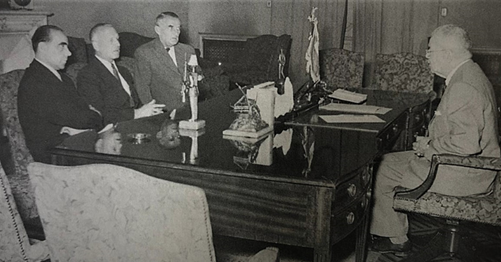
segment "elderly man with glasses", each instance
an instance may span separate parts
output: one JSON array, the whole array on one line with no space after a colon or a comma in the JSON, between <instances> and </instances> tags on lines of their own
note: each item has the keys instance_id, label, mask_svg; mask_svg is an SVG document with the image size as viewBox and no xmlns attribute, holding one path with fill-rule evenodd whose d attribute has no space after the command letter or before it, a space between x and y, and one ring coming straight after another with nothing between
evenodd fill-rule
<instances>
[{"instance_id":1,"label":"elderly man with glasses","mask_svg":"<svg viewBox=\"0 0 501 262\"><path fill-rule=\"evenodd\" d=\"M498 142L497 117L497 108L493 89L491 84L478 65L472 61L470 51L471 43L465 30L455 25L444 25L433 31L426 54L432 72L446 79L446 88L433 118L428 127L429 135L414 143L412 151L408 151L386 154L383 158L375 178L373 215L370 229L372 236L371 250L379 252L391 252L403 257L412 247L407 235L408 231L408 220L405 214L393 210L392 206L395 186L400 186L408 188L414 188L421 184L428 175L432 154L447 153L468 156L500 157L500 150ZM487 193L496 175L494 171L471 169L463 167L441 166L430 191L455 196L463 196Z\"/></svg>"}]
</instances>

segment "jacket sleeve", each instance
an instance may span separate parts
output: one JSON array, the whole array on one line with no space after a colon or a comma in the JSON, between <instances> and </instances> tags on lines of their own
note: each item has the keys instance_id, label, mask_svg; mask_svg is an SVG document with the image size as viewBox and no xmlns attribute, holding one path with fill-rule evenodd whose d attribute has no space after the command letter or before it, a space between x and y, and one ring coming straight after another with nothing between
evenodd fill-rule
<instances>
[{"instance_id":1,"label":"jacket sleeve","mask_svg":"<svg viewBox=\"0 0 501 262\"><path fill-rule=\"evenodd\" d=\"M430 142L429 147L425 152L425 158L430 159L433 154L442 153L449 153L463 155L473 155L481 152L480 141L485 124L483 108L487 102L479 92L474 88L464 83L458 83L450 87L450 95L447 99L447 106L442 113L447 126L448 132L440 137L433 138Z\"/></svg>"},{"instance_id":2,"label":"jacket sleeve","mask_svg":"<svg viewBox=\"0 0 501 262\"><path fill-rule=\"evenodd\" d=\"M134 72L135 82L135 87L138 94L139 98L143 104L149 103L152 99L151 91L150 87L152 74L150 62L149 62L146 54L147 50L139 48L135 51L136 64Z\"/></svg>"}]
</instances>

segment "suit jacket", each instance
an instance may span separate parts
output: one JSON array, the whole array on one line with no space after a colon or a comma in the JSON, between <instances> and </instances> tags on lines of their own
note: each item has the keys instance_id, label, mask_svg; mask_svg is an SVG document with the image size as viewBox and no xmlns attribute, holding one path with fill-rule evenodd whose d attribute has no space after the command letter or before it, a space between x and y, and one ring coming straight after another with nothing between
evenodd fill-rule
<instances>
[{"instance_id":1,"label":"suit jacket","mask_svg":"<svg viewBox=\"0 0 501 262\"><path fill-rule=\"evenodd\" d=\"M104 120L104 124L114 123L134 119L134 109L138 108L142 105L133 84L133 78L129 71L123 67L117 66L119 72L129 85L131 93L131 96L125 91L120 82L95 56L90 60L88 65L81 69L77 78L78 93L91 105L101 112Z\"/></svg>"},{"instance_id":2,"label":"suit jacket","mask_svg":"<svg viewBox=\"0 0 501 262\"><path fill-rule=\"evenodd\" d=\"M185 44L179 43L174 47L177 63L177 67L158 38L157 38L137 48L135 54L135 58L137 62L135 73L136 89L142 102L147 103L154 99L158 102L166 105L165 110L170 111L184 106L182 99L181 90L184 71L185 56L187 60L195 52L194 48Z\"/></svg>"},{"instance_id":3,"label":"suit jacket","mask_svg":"<svg viewBox=\"0 0 501 262\"><path fill-rule=\"evenodd\" d=\"M46 153L46 150L55 146L62 142L69 135L60 133L61 128L65 126L80 129L93 129L98 130L103 127L102 119L100 115L91 109L84 99L79 96L72 80L66 74L61 74L62 81L57 78L50 70L34 59L27 69L20 83L18 97L18 108L19 120L25 136L27 146L36 161L49 162L49 157Z\"/></svg>"},{"instance_id":4,"label":"suit jacket","mask_svg":"<svg viewBox=\"0 0 501 262\"><path fill-rule=\"evenodd\" d=\"M429 135L430 141L429 148L424 151L426 160L431 159L432 154L447 153L469 156L474 155L490 157L500 157L500 151L498 139L497 120L497 107L493 89L490 82L477 64L470 60L458 69L451 78L432 120L429 125ZM441 166L439 170L435 181L431 189L433 191L451 195L470 195L485 192L490 186L496 174L495 172L461 167ZM416 172L428 172L429 166L429 161L418 160L410 163L412 169Z\"/></svg>"}]
</instances>

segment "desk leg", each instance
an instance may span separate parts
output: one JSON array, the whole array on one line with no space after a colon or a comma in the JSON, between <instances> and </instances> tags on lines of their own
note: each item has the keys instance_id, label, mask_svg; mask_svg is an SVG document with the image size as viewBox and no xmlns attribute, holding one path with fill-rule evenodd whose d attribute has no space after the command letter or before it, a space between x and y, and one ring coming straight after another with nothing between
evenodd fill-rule
<instances>
[{"instance_id":1,"label":"desk leg","mask_svg":"<svg viewBox=\"0 0 501 262\"><path fill-rule=\"evenodd\" d=\"M332 249L330 239L331 225L330 216L331 218L331 213L332 197L333 193L331 189L323 188L319 188L316 193L317 203L317 209L315 237L314 254L314 262L331 262L331 257Z\"/></svg>"},{"instance_id":2,"label":"desk leg","mask_svg":"<svg viewBox=\"0 0 501 262\"><path fill-rule=\"evenodd\" d=\"M365 262L366 257L367 253L367 242L368 230L370 219L370 210L368 207L367 210L363 219L360 225L357 227L356 232L356 246L355 248L356 262Z\"/></svg>"}]
</instances>

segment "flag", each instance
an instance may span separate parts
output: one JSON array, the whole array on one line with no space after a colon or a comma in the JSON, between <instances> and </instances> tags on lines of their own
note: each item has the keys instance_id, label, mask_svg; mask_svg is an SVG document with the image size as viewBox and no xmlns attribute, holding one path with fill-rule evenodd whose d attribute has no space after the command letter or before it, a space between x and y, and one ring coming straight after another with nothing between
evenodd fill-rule
<instances>
[{"instance_id":1,"label":"flag","mask_svg":"<svg viewBox=\"0 0 501 262\"><path fill-rule=\"evenodd\" d=\"M307 62L306 67L306 72L310 74L311 80L315 83L320 80L319 69L319 40L318 25L318 21L315 15L315 11L319 8L312 8L311 16L308 17L308 20L313 24L313 29L309 36L309 44L306 53L305 58Z\"/></svg>"}]
</instances>

